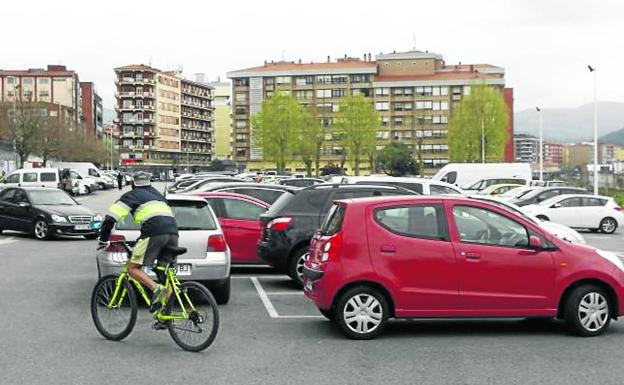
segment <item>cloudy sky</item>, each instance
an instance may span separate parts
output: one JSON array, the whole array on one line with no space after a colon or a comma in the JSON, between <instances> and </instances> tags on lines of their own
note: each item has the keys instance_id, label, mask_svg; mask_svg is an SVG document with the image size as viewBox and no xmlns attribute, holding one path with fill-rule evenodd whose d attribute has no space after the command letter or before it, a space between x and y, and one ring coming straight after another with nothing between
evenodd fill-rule
<instances>
[{"instance_id":1,"label":"cloudy sky","mask_svg":"<svg viewBox=\"0 0 624 385\"><path fill-rule=\"evenodd\" d=\"M328 54L333 58L346 54L362 58L362 54L408 50L414 47L443 54L446 63L489 63L505 67L507 84L515 89L516 110L535 107L574 107L592 100L592 79L585 65L592 64L598 68L598 99L624 102L624 2L620 0L470 0L423 1L419 0L350 1L322 0L311 1L281 0L246 1L169 1L107 0L103 1L65 0L47 1L3 1L0 28L0 69L17 69L43 67L47 64L63 64L77 71L82 81L94 81L108 108L113 106L113 67L134 63L149 63L161 69L175 69L181 66L186 74L204 72L210 79L223 78L228 71L262 64L266 60L281 60L325 61Z\"/></svg>"}]
</instances>

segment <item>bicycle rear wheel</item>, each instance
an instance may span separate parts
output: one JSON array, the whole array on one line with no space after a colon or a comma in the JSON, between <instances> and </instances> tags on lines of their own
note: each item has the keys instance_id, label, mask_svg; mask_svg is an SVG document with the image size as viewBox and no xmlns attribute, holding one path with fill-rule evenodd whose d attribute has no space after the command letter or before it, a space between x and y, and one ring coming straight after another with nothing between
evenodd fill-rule
<instances>
[{"instance_id":1,"label":"bicycle rear wheel","mask_svg":"<svg viewBox=\"0 0 624 385\"><path fill-rule=\"evenodd\" d=\"M182 304L189 316L184 319L175 319L167 322L169 332L174 341L184 350L196 352L202 351L212 344L217 334L219 326L219 313L215 299L209 291L202 285L198 283L189 281L181 284L179 294ZM175 294L172 294L167 303L167 313L171 316L182 316L183 312L182 308Z\"/></svg>"},{"instance_id":2,"label":"bicycle rear wheel","mask_svg":"<svg viewBox=\"0 0 624 385\"><path fill-rule=\"evenodd\" d=\"M91 300L91 313L96 328L101 335L110 340L119 341L128 336L131 332L136 322L137 312L137 306L135 292L132 286L127 280L123 280L115 301L113 305L109 306L117 285L118 276L105 276L98 281L93 290Z\"/></svg>"}]
</instances>

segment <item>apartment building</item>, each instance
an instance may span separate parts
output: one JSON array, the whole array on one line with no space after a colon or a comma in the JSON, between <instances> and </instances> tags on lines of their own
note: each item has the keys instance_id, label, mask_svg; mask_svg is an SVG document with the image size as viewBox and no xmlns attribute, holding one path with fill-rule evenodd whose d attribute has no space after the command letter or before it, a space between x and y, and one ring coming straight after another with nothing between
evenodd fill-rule
<instances>
[{"instance_id":1,"label":"apartment building","mask_svg":"<svg viewBox=\"0 0 624 385\"><path fill-rule=\"evenodd\" d=\"M103 130L103 113L102 98L96 93L95 85L91 82L80 82L82 106L83 120L83 126L84 134L88 137L101 137Z\"/></svg>"},{"instance_id":2,"label":"apartment building","mask_svg":"<svg viewBox=\"0 0 624 385\"><path fill-rule=\"evenodd\" d=\"M236 162L246 162L249 170L273 167L270 163L262 161L261 151L255 144L249 118L260 109L264 98L269 98L277 90L288 92L306 106L314 106L323 125L330 131L334 115L338 110L341 98L349 94L369 97L380 115L380 122L377 134L377 148L381 149L386 144L394 140L406 143L415 158L422 158L425 173L431 174L449 161L447 126L450 115L464 95L469 94L471 84L481 82L500 89L508 106L510 116L509 139L505 153L505 160L513 162L513 90L505 87L504 68L486 64L472 65L447 65L440 54L417 51L405 52L377 55L374 61L369 53L361 59L346 57L324 63L280 62L266 62L261 66L229 72L228 76L234 82L232 87L233 155ZM322 164L339 162L344 149L328 134L322 152ZM292 171L304 170L302 163L293 160L286 166Z\"/></svg>"},{"instance_id":3,"label":"apartment building","mask_svg":"<svg viewBox=\"0 0 624 385\"><path fill-rule=\"evenodd\" d=\"M61 107L74 123L78 124L82 119L82 107L81 88L78 75L74 70L69 70L63 65L48 65L46 69L40 68L33 68L25 70L0 70L0 102L12 102L16 101L27 102L39 102L58 106L49 108L53 116L57 116L57 110Z\"/></svg>"},{"instance_id":4,"label":"apartment building","mask_svg":"<svg viewBox=\"0 0 624 385\"><path fill-rule=\"evenodd\" d=\"M213 109L212 102L212 87L182 78L179 74L169 71L164 71L144 65L131 65L115 68L117 91L115 95L117 116L116 122L120 127L120 140L119 147L120 161L121 165L161 168L170 168L178 165L189 167L207 165L212 158Z\"/></svg>"},{"instance_id":5,"label":"apartment building","mask_svg":"<svg viewBox=\"0 0 624 385\"><path fill-rule=\"evenodd\" d=\"M207 84L214 88L214 97L215 115L214 124L215 128L214 133L215 138L214 153L216 158L222 160L232 160L233 143L232 130L231 83L216 81Z\"/></svg>"},{"instance_id":6,"label":"apartment building","mask_svg":"<svg viewBox=\"0 0 624 385\"><path fill-rule=\"evenodd\" d=\"M539 141L537 137L532 135L524 134L516 134L513 139L514 141L515 155L515 159L517 162L530 163L534 163L539 161L538 157L539 149Z\"/></svg>"}]
</instances>

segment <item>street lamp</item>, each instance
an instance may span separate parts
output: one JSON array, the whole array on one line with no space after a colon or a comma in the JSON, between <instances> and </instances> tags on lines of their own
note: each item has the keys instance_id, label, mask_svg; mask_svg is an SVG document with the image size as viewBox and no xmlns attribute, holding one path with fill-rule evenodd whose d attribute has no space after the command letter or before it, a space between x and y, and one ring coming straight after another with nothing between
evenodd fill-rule
<instances>
[{"instance_id":1,"label":"street lamp","mask_svg":"<svg viewBox=\"0 0 624 385\"><path fill-rule=\"evenodd\" d=\"M593 86L594 108L594 120L593 124L594 144L594 168L593 172L594 188L594 195L598 195L598 140L597 117L597 78L596 67L593 67L590 65L587 66L591 73L593 73Z\"/></svg>"},{"instance_id":2,"label":"street lamp","mask_svg":"<svg viewBox=\"0 0 624 385\"><path fill-rule=\"evenodd\" d=\"M543 182L543 136L542 119L542 115L540 107L536 107L536 111L538 112L539 124L539 176L539 180Z\"/></svg>"}]
</instances>

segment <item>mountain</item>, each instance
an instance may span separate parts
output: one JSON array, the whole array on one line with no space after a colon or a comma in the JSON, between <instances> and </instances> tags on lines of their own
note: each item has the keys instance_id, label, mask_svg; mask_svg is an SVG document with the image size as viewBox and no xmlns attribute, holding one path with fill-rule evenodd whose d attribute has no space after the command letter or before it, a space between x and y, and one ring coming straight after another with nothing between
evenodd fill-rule
<instances>
[{"instance_id":1,"label":"mountain","mask_svg":"<svg viewBox=\"0 0 624 385\"><path fill-rule=\"evenodd\" d=\"M116 114L115 110L106 108L103 108L103 122L106 123L112 123L114 118L116 118Z\"/></svg>"},{"instance_id":2,"label":"mountain","mask_svg":"<svg viewBox=\"0 0 624 385\"><path fill-rule=\"evenodd\" d=\"M543 129L544 139L562 142L576 142L593 140L593 122L594 106L592 102L575 108L542 108ZM603 136L609 134L624 127L624 103L614 102L598 102L598 135ZM538 135L538 115L535 109L517 111L514 115L514 133L524 133Z\"/></svg>"},{"instance_id":3,"label":"mountain","mask_svg":"<svg viewBox=\"0 0 624 385\"><path fill-rule=\"evenodd\" d=\"M599 138L599 142L619 145L624 146L624 128L612 132Z\"/></svg>"}]
</instances>

